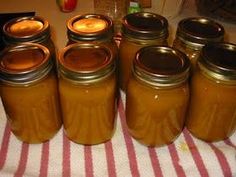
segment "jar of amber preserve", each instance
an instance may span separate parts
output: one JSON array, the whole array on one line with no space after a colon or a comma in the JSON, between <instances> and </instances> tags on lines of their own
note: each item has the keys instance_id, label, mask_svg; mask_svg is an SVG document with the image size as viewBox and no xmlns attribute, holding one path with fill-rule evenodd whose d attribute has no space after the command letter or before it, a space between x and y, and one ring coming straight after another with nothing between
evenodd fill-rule
<instances>
[{"instance_id":1,"label":"jar of amber preserve","mask_svg":"<svg viewBox=\"0 0 236 177\"><path fill-rule=\"evenodd\" d=\"M195 67L197 58L198 58L202 48L204 45L210 42L220 42L224 40L224 30L223 26L216 22L207 18L203 17L193 17L191 18L187 18L180 21L177 28L175 39L173 43L173 47L178 49L184 53L188 56L192 64L193 70Z\"/></svg>"},{"instance_id":2,"label":"jar of amber preserve","mask_svg":"<svg viewBox=\"0 0 236 177\"><path fill-rule=\"evenodd\" d=\"M189 112L186 125L189 131L195 136L203 140L211 142L212 141L217 141L225 139L231 135L235 131L236 127L236 119L235 115L236 109L236 51L236 45L232 44L224 43L208 44L203 48L198 61L196 71L193 76L191 83L191 100L189 108Z\"/></svg>"},{"instance_id":3,"label":"jar of amber preserve","mask_svg":"<svg viewBox=\"0 0 236 177\"><path fill-rule=\"evenodd\" d=\"M83 14L85 15L80 15L72 17L67 23L67 28L68 44L77 43L87 43L89 42L95 44L104 45L110 48L116 55L117 51L117 47L115 41L113 40L114 34L114 27L113 22L111 18L105 15L97 14Z\"/></svg>"},{"instance_id":4,"label":"jar of amber preserve","mask_svg":"<svg viewBox=\"0 0 236 177\"><path fill-rule=\"evenodd\" d=\"M182 131L184 125L186 112L189 98L188 78L189 74L190 62L186 55L170 47L154 46L147 46L138 51L133 63L133 74L128 83L126 98L126 120L130 134L137 140L143 144L149 146L160 146L171 143Z\"/></svg>"},{"instance_id":5,"label":"jar of amber preserve","mask_svg":"<svg viewBox=\"0 0 236 177\"><path fill-rule=\"evenodd\" d=\"M103 46L87 44L80 44L72 44L68 46L60 53L59 62L59 74L60 78L59 83L59 89L62 108L64 127L67 137L73 141L80 144L88 144L86 145L98 144L110 140L114 133L116 110L116 80L114 72L115 68L115 64L111 50L108 48Z\"/></svg>"},{"instance_id":6,"label":"jar of amber preserve","mask_svg":"<svg viewBox=\"0 0 236 177\"><path fill-rule=\"evenodd\" d=\"M49 50L45 47L38 44L29 43L6 48L0 55L0 80L1 82L0 91L3 103L10 125L12 132L21 140L28 143L41 143L53 137L60 128L62 123L61 121L58 96L57 82L56 77L52 69L52 60L49 59L50 55Z\"/></svg>"},{"instance_id":7,"label":"jar of amber preserve","mask_svg":"<svg viewBox=\"0 0 236 177\"><path fill-rule=\"evenodd\" d=\"M134 58L136 53L140 48L151 45L167 45L168 29L168 21L163 17L153 13L144 12L135 13L126 15L123 19L122 24L122 39L120 44L119 55L119 80L120 88L124 91L126 91L128 81L131 74L131 70L132 62Z\"/></svg>"},{"instance_id":8,"label":"jar of amber preserve","mask_svg":"<svg viewBox=\"0 0 236 177\"><path fill-rule=\"evenodd\" d=\"M3 39L6 46L18 44L25 42L38 43L42 45L43 45L49 49L50 53L54 58L55 56L55 49L53 41L51 39L50 30L50 26L48 22L48 21L41 17L37 16L28 16L26 17L21 17L15 18L7 22L3 27Z\"/></svg>"}]
</instances>

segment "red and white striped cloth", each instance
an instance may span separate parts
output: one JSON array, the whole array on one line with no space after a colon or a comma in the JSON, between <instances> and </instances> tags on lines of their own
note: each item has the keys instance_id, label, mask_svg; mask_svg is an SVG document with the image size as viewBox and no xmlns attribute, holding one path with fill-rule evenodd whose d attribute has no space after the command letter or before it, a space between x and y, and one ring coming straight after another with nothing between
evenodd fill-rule
<instances>
[{"instance_id":1,"label":"red and white striped cloth","mask_svg":"<svg viewBox=\"0 0 236 177\"><path fill-rule=\"evenodd\" d=\"M124 106L126 101L122 92L121 96L122 98L118 107L118 113L117 128L114 137L108 143L92 146L85 146L76 144L68 140L65 136L62 128L52 140L43 144L31 145L20 142L10 131L9 125L7 124L5 114L2 105L0 106L0 177L14 176L19 177L23 176L28 177L33 177L37 176L44 177L46 176L57 177L61 176L66 177L72 176L103 177L109 176L114 177L127 177L131 176L136 177L150 177L154 176L163 177L200 177L236 177L236 132L228 139L224 141L216 143L205 143L192 137L186 129L173 144L159 148L149 148L142 145L137 142L129 136L125 122Z\"/></svg>"}]
</instances>

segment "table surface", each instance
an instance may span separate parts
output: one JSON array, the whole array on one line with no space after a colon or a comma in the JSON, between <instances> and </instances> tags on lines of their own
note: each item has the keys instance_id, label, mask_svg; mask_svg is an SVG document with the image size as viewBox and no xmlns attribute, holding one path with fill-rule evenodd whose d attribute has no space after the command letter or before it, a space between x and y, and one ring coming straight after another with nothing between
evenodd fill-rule
<instances>
[{"instance_id":1,"label":"table surface","mask_svg":"<svg viewBox=\"0 0 236 177\"><path fill-rule=\"evenodd\" d=\"M192 137L186 129L181 134L172 144L158 148L148 148L140 144L129 136L125 122L125 96L122 92L118 108L117 125L116 131L112 140L104 144L93 146L85 146L76 144L68 140L65 135L62 128L54 138L46 143L35 145L31 145L20 142L15 137L10 131L9 126L6 121L6 116L2 105L0 103L0 176L27 176L31 177L36 176L95 176L101 177L106 176L119 176L123 177L134 176L168 176L172 177L177 176L192 176L190 177L207 176L218 177L223 176L227 177L232 176L236 176L236 132L227 140L215 143L206 143ZM76 9L70 13L64 13L59 10L55 1L29 0L1 0L0 5L0 13L18 12L35 11L37 15L44 17L48 20L52 28L52 37L59 52L64 47L67 41L66 30L66 23L68 19L78 14L88 13L93 12L93 1L89 0L83 2L79 0ZM173 39L178 21L183 18L197 15L195 4L193 0L186 0L181 13L176 18L169 19L170 33L170 43ZM226 33L226 40L232 43L236 43L236 25L231 24L219 21L225 27Z\"/></svg>"}]
</instances>

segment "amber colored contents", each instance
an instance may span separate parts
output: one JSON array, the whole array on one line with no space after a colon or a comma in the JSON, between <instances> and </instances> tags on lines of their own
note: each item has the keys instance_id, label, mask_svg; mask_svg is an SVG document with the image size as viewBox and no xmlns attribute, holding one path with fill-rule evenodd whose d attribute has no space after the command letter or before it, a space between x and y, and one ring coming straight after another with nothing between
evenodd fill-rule
<instances>
[{"instance_id":1,"label":"amber colored contents","mask_svg":"<svg viewBox=\"0 0 236 177\"><path fill-rule=\"evenodd\" d=\"M175 139L181 132L183 128L185 119L185 115L187 108L188 103L189 95L188 85L186 83L174 88L155 88L147 86L138 81L131 76L127 89L126 110L126 119L129 131L132 136L140 142L145 145L150 146L161 146L173 142Z\"/></svg>"},{"instance_id":2,"label":"amber colored contents","mask_svg":"<svg viewBox=\"0 0 236 177\"><path fill-rule=\"evenodd\" d=\"M59 87L62 109L63 117L65 131L68 138L77 143L84 144L96 144L104 142L108 140L113 136L115 123L116 109L116 81L114 73L113 75L104 80L102 80L96 83L86 85L80 84L74 84L70 81L66 80L61 77Z\"/></svg>"},{"instance_id":3,"label":"amber colored contents","mask_svg":"<svg viewBox=\"0 0 236 177\"><path fill-rule=\"evenodd\" d=\"M151 45L163 45L167 44L167 41L162 39L163 40L147 40L139 43L139 42L130 41L124 37L123 37L120 44L119 49L119 84L120 88L124 91L126 91L127 86L131 73L131 68L133 60L135 57L136 52L143 47Z\"/></svg>"},{"instance_id":4,"label":"amber colored contents","mask_svg":"<svg viewBox=\"0 0 236 177\"><path fill-rule=\"evenodd\" d=\"M13 86L2 84L0 88L3 104L7 114L11 128L12 132L21 140L28 143L40 143L48 140L53 137L60 128L62 123L60 115L58 95L57 86L57 82L55 77L53 73L52 73L40 82L26 86Z\"/></svg>"},{"instance_id":5,"label":"amber colored contents","mask_svg":"<svg viewBox=\"0 0 236 177\"><path fill-rule=\"evenodd\" d=\"M191 100L189 108L189 112L186 125L189 131L195 136L203 140L211 142L212 141L216 141L225 139L231 135L235 131L236 127L236 113L235 115L236 109L236 85L227 85L218 80L214 81L208 78L199 72L195 72L192 78L191 85Z\"/></svg>"}]
</instances>

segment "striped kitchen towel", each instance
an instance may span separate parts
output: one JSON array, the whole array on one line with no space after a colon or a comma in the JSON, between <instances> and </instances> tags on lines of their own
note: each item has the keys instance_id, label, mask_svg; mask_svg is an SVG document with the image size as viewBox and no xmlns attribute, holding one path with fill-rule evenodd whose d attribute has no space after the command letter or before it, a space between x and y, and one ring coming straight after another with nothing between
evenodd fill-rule
<instances>
[{"instance_id":1,"label":"striped kitchen towel","mask_svg":"<svg viewBox=\"0 0 236 177\"><path fill-rule=\"evenodd\" d=\"M0 105L0 174L1 177L15 176L33 177L38 176L43 177L48 176L53 177L57 177L61 176L66 177L75 176L81 177L85 176L90 177L104 177L108 176L115 177L127 177L131 176L136 177L150 177L154 176L161 177L200 177L236 177L236 132L227 140L215 143L206 143L192 137L186 129L182 134L177 138L175 142L169 145L158 148L149 148L142 145L130 137L127 131L124 112L125 108L125 96L122 92L118 108L118 117L116 131L112 140L100 145L90 146L85 146L73 143L67 139L62 128L54 138L47 142L42 144L31 145L18 141L10 131L2 105Z\"/></svg>"}]
</instances>

